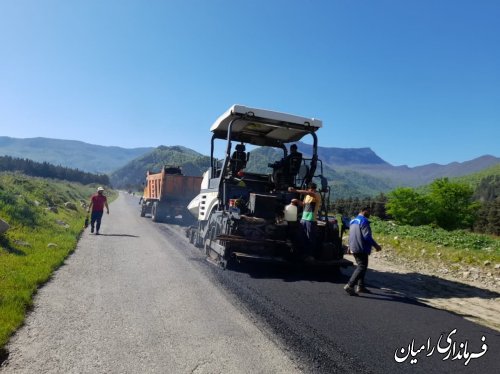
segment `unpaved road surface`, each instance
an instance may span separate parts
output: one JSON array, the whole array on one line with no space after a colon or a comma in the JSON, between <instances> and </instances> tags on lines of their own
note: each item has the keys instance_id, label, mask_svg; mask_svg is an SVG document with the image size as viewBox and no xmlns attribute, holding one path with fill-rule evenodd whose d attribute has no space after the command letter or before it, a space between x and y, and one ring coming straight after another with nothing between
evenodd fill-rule
<instances>
[{"instance_id":1,"label":"unpaved road surface","mask_svg":"<svg viewBox=\"0 0 500 374\"><path fill-rule=\"evenodd\" d=\"M84 233L75 252L57 272L49 283L40 289L35 299L34 310L8 346L10 354L0 372L5 373L251 373L292 373L300 371L284 350L230 302L197 268L197 262L186 259L174 242L162 234L154 224L139 217L137 200L126 194L110 205L111 214L104 217L100 236L91 235L88 230Z\"/></svg>"},{"instance_id":2,"label":"unpaved road surface","mask_svg":"<svg viewBox=\"0 0 500 374\"><path fill-rule=\"evenodd\" d=\"M500 333L500 286L486 284L482 279L460 279L452 274L443 274L440 268L420 262L418 264L412 263L406 263L396 256L392 248L384 248L384 252L375 252L370 259L370 268L379 273L390 274L389 277L378 277L372 281L372 285L382 288L390 289L399 294L418 299L421 302L436 308L453 312L465 318L496 330Z\"/></svg>"},{"instance_id":3,"label":"unpaved road surface","mask_svg":"<svg viewBox=\"0 0 500 374\"><path fill-rule=\"evenodd\" d=\"M367 278L375 293L358 297L349 297L342 288L353 269L347 269L339 273L311 268L266 266L262 264L243 264L233 269L223 270L205 261L203 255L188 243L183 227L177 225L155 224L139 216L137 198L122 194L111 206L111 216L104 216L103 236L96 237L85 232L76 251L36 297L34 310L9 346L10 356L1 373L344 373L497 373L500 366L500 336L499 331L464 319L465 311L456 314L430 307L418 300L462 298L457 282L438 283L434 277L420 275L416 278L385 267L375 260ZM468 362L457 354L461 343L466 341L470 352L480 355ZM481 299L498 299L498 293L477 293ZM403 357L411 348L414 353L398 364L394 356ZM457 350L447 358L454 344ZM448 291L435 293L436 287ZM424 343L427 348L417 353ZM483 345L488 349L481 355Z\"/></svg>"}]
</instances>

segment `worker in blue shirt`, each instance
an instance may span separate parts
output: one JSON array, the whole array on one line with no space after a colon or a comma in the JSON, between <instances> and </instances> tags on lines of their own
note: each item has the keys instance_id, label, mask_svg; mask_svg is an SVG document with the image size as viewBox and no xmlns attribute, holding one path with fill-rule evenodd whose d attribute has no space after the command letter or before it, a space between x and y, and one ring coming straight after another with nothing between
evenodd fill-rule
<instances>
[{"instance_id":1,"label":"worker in blue shirt","mask_svg":"<svg viewBox=\"0 0 500 374\"><path fill-rule=\"evenodd\" d=\"M372 293L365 286L364 280L368 266L368 258L371 252L371 248L374 247L378 252L383 248L373 239L369 220L370 214L370 207L363 207L356 218L350 221L349 230L349 248L355 259L357 266L349 281L344 287L345 291L352 296L356 295L359 293Z\"/></svg>"}]
</instances>

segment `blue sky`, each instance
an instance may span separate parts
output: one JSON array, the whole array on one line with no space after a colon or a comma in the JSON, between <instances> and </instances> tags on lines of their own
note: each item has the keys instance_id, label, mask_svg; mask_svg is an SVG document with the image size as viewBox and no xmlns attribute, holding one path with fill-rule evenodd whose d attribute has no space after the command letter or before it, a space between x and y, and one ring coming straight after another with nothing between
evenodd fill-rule
<instances>
[{"instance_id":1,"label":"blue sky","mask_svg":"<svg viewBox=\"0 0 500 374\"><path fill-rule=\"evenodd\" d=\"M2 0L0 6L0 134L17 138L42 137L79 140L94 144L134 147L182 144L205 154L209 154L210 124L234 103L323 119L323 127L318 134L321 146L349 148L369 147L390 164L416 166L434 162L444 164L454 161L465 161L486 154L500 157L500 1L469 0L164 0Z\"/></svg>"}]
</instances>

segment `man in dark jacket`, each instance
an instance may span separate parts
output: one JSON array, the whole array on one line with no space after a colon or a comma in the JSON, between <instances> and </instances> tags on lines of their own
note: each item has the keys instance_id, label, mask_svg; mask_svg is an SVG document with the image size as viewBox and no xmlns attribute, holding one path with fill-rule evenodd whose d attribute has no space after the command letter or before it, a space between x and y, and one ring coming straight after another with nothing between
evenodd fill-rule
<instances>
[{"instance_id":1,"label":"man in dark jacket","mask_svg":"<svg viewBox=\"0 0 500 374\"><path fill-rule=\"evenodd\" d=\"M365 287L364 280L368 266L368 258L371 252L371 248L374 247L378 252L383 248L373 239L369 220L368 219L370 215L370 207L363 207L356 218L351 220L349 228L349 248L353 255L357 264L357 267L353 273L349 281L344 288L347 293L352 296L357 295L357 293L372 293Z\"/></svg>"}]
</instances>

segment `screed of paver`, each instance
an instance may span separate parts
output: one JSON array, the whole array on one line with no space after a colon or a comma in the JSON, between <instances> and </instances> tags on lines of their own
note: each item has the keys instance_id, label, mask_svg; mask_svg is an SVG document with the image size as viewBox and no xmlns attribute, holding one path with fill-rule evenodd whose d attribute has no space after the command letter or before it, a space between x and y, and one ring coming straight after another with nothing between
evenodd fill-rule
<instances>
[{"instance_id":1,"label":"screed of paver","mask_svg":"<svg viewBox=\"0 0 500 374\"><path fill-rule=\"evenodd\" d=\"M75 252L55 274L52 280L38 291L34 304L34 309L27 318L25 324L13 337L8 345L9 357L0 370L1 373L294 373L301 372L300 364L287 354L271 336L259 328L183 256L175 246L175 239L162 235L154 224L139 216L139 212L131 209L130 196L122 194L111 206L111 214L104 217L100 236L92 235L87 230L83 235Z\"/></svg>"}]
</instances>

